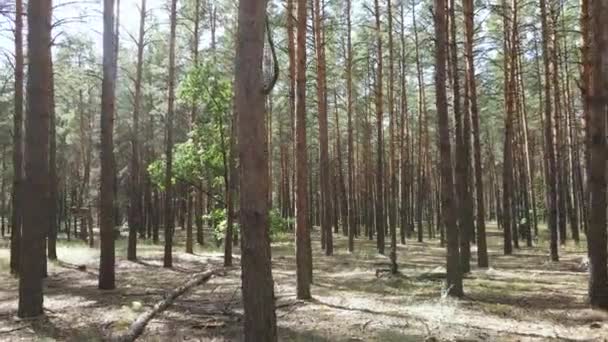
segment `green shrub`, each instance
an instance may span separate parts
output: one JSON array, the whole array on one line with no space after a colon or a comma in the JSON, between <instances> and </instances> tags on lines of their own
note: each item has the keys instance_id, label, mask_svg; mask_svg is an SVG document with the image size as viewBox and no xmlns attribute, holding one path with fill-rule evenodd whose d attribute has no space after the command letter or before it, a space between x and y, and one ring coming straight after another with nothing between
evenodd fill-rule
<instances>
[{"instance_id":1,"label":"green shrub","mask_svg":"<svg viewBox=\"0 0 608 342\"><path fill-rule=\"evenodd\" d=\"M225 208L218 208L213 210L208 214L203 216L203 219L206 220L211 228L213 237L218 247L222 242L225 237L226 227L227 229L227 223L226 212ZM233 229L238 230L238 224L234 223Z\"/></svg>"},{"instance_id":2,"label":"green shrub","mask_svg":"<svg viewBox=\"0 0 608 342\"><path fill-rule=\"evenodd\" d=\"M224 241L227 225L226 210L223 208L218 208L203 216L203 218L208 223L212 230L212 234L215 241L218 246ZM280 235L289 231L289 227L293 224L293 218L283 218L278 210L272 209L269 213L269 232L271 240L272 240ZM240 232L240 225L235 221L233 228L236 232Z\"/></svg>"},{"instance_id":3,"label":"green shrub","mask_svg":"<svg viewBox=\"0 0 608 342\"><path fill-rule=\"evenodd\" d=\"M289 231L289 227L294 224L294 218L283 218L280 213L278 209L273 209L269 211L270 231L270 236L271 240L277 237L281 234Z\"/></svg>"}]
</instances>

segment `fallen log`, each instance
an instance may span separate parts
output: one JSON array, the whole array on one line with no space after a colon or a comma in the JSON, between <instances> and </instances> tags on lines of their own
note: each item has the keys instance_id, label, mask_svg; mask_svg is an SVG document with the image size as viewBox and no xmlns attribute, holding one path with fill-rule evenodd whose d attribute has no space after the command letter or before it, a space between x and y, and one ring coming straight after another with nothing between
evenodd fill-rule
<instances>
[{"instance_id":1,"label":"fallen log","mask_svg":"<svg viewBox=\"0 0 608 342\"><path fill-rule=\"evenodd\" d=\"M107 340L114 342L131 342L136 340L143 332L150 320L170 306L177 298L189 290L206 282L214 275L219 272L216 270L210 270L205 272L199 273L191 277L191 279L167 294L164 299L155 304L153 308L139 315L126 332L110 338Z\"/></svg>"}]
</instances>

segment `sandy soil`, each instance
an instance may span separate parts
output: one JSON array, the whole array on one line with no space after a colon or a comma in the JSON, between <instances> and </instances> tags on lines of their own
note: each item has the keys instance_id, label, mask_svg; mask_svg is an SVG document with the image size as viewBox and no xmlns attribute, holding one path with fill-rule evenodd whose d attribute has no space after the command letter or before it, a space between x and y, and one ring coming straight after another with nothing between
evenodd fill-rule
<instances>
[{"instance_id":1,"label":"sandy soil","mask_svg":"<svg viewBox=\"0 0 608 342\"><path fill-rule=\"evenodd\" d=\"M273 270L280 341L608 341L608 313L589 309L586 303L587 272L580 266L585 254L583 246L568 245L562 248L559 263L549 262L547 246L519 249L510 257L501 256L500 232L490 229L489 240L491 269L485 270L474 269L464 282L466 297L459 301L442 296L442 276L445 254L437 240L420 243L409 241L407 245L398 247L400 274L393 277L375 270L388 267L388 258L375 252L375 241L357 240L355 254L346 253L346 240L341 236L336 238L336 254L330 257L323 256L316 237L313 244L314 262L313 301L303 302L295 300L295 263L292 239L286 236L273 244ZM117 291L97 291L98 251L77 242L61 243L58 251L60 262L49 264L49 276L45 283L45 318L28 321L16 319L18 281L8 273L8 251L6 239L0 243L0 341L96 341L109 334L124 331L137 316L163 298L164 293L186 281L191 273L222 266L222 254L212 247L196 249L194 255L185 254L182 244L175 247L175 268L170 270L162 268L162 247L144 243L139 246L139 263L126 261L123 240L117 246ZM238 341L242 339L241 321L242 314L239 267L233 267L181 297L167 310L151 321L140 340L145 341ZM178 240L182 239L183 231L177 230Z\"/></svg>"}]
</instances>

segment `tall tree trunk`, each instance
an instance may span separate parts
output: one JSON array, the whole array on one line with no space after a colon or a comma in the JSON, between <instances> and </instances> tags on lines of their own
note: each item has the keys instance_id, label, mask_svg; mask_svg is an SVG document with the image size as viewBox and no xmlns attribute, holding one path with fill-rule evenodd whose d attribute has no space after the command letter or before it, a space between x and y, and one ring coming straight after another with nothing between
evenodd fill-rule
<instances>
[{"instance_id":1,"label":"tall tree trunk","mask_svg":"<svg viewBox=\"0 0 608 342\"><path fill-rule=\"evenodd\" d=\"M460 262L462 273L470 273L470 260L471 256L470 245L471 228L473 224L473 219L472 202L469 201L468 191L469 191L468 181L469 175L468 171L467 144L470 140L464 135L463 125L464 121L461 109L460 78L458 65L457 34L455 10L455 0L449 0L449 13L450 51L453 97L453 109L455 121L456 151L456 175L455 182L459 197L458 201L459 205L458 229L460 238Z\"/></svg>"},{"instance_id":2,"label":"tall tree trunk","mask_svg":"<svg viewBox=\"0 0 608 342\"><path fill-rule=\"evenodd\" d=\"M52 53L49 51L49 61L51 73L49 82L50 86L49 109L49 227L47 249L48 258L55 261L57 258L56 246L58 229L58 205L59 201L58 190L57 163L56 152L56 117L54 95L54 81Z\"/></svg>"},{"instance_id":3,"label":"tall tree trunk","mask_svg":"<svg viewBox=\"0 0 608 342\"><path fill-rule=\"evenodd\" d=\"M346 0L347 39L346 58L346 71L347 93L347 103L348 157L348 232L348 248L349 252L354 252L354 237L357 229L356 222L356 214L355 207L356 203L354 177L355 177L354 150L353 123L352 115L353 109L353 102L352 98L353 94L352 73L353 58L351 33L352 29L351 14L352 0Z\"/></svg>"},{"instance_id":4,"label":"tall tree trunk","mask_svg":"<svg viewBox=\"0 0 608 342\"><path fill-rule=\"evenodd\" d=\"M580 87L583 99L582 103L583 107L584 135L584 168L588 173L590 169L589 161L590 163L590 140L589 142L590 134L590 102L585 99L589 94L590 81L592 66L591 68L590 51L590 8L589 4L591 0L580 0L581 12L580 17L581 39L581 66ZM583 217L583 226L587 228L588 220L589 194L582 179L582 171L580 175L581 180L579 184L580 190L580 198Z\"/></svg>"},{"instance_id":5,"label":"tall tree trunk","mask_svg":"<svg viewBox=\"0 0 608 342\"><path fill-rule=\"evenodd\" d=\"M469 96L466 104L471 117L473 132L474 162L475 183L476 195L477 222L477 250L478 266L484 268L489 267L485 227L485 213L482 163L480 137L480 128L479 111L477 101L477 93L473 47L474 43L474 7L473 0L463 0L463 8L465 19L465 48L466 70L466 80L468 87L468 92Z\"/></svg>"},{"instance_id":6,"label":"tall tree trunk","mask_svg":"<svg viewBox=\"0 0 608 342\"><path fill-rule=\"evenodd\" d=\"M401 51L400 65L401 73L400 78L401 94L401 109L400 113L401 119L401 137L400 141L401 171L400 177L401 195L400 218L400 240L401 244L405 244L406 240L406 233L409 223L410 192L411 184L409 177L410 173L409 171L411 162L410 155L410 135L407 96L406 60L405 25L405 3L401 1L400 8L400 18L401 22L400 29L400 37Z\"/></svg>"},{"instance_id":7,"label":"tall tree trunk","mask_svg":"<svg viewBox=\"0 0 608 342\"><path fill-rule=\"evenodd\" d=\"M382 92L383 86L383 65L381 25L379 0L374 0L375 23L377 58L375 89L376 120L377 134L377 158L376 181L376 203L375 208L377 240L377 249L380 254L384 254L385 244L385 223L384 200L384 180L383 161L384 157L383 138L383 96Z\"/></svg>"},{"instance_id":8,"label":"tall tree trunk","mask_svg":"<svg viewBox=\"0 0 608 342\"><path fill-rule=\"evenodd\" d=\"M557 209L556 166L555 153L553 141L553 127L551 99L550 88L551 90L551 75L549 49L549 29L547 21L547 17L546 0L540 0L542 35L542 49L544 69L544 91L545 95L543 103L545 124L544 128L545 132L545 157L547 161L548 170L546 170L547 175L548 211L548 225L550 233L550 252L552 261L559 261L558 250Z\"/></svg>"},{"instance_id":9,"label":"tall tree trunk","mask_svg":"<svg viewBox=\"0 0 608 342\"><path fill-rule=\"evenodd\" d=\"M287 34L288 46L289 68L289 109L290 113L291 145L291 155L293 155L293 166L290 162L290 154L287 150L287 146L285 146L285 165L286 165L284 177L285 181L285 198L284 198L286 213L285 218L295 214L294 208L295 204L295 192L296 181L295 177L296 149L296 113L296 71L297 67L296 54L296 32L294 32L294 1L300 0L287 0Z\"/></svg>"},{"instance_id":10,"label":"tall tree trunk","mask_svg":"<svg viewBox=\"0 0 608 342\"><path fill-rule=\"evenodd\" d=\"M217 115L218 121L218 129L220 133L220 137L221 151L224 169L224 185L226 204L226 214L227 222L224 241L224 266L232 266L232 248L233 240L234 212L232 184L234 175L232 171L233 167L233 160L234 156L233 149L234 140L236 132L236 120L238 113L234 113L234 117L231 125L232 132L230 142L226 142L224 121L221 114Z\"/></svg>"},{"instance_id":11,"label":"tall tree trunk","mask_svg":"<svg viewBox=\"0 0 608 342\"><path fill-rule=\"evenodd\" d=\"M607 218L606 205L606 193L607 189L606 174L606 110L608 103L608 23L605 19L608 14L608 6L604 1L593 0L591 4L592 15L591 19L592 47L590 58L593 70L590 76L589 96L587 99L590 112L589 140L590 144L589 182L590 196L590 219L587 236L590 275L589 280L589 299L592 306L607 309L608 305L608 249L606 225Z\"/></svg>"},{"instance_id":12,"label":"tall tree trunk","mask_svg":"<svg viewBox=\"0 0 608 342\"><path fill-rule=\"evenodd\" d=\"M19 261L20 253L20 244L22 225L22 206L23 160L23 62L23 18L22 20L23 9L22 0L16 0L15 27L15 43L14 94L13 139L13 184L11 196L12 208L11 231L10 267L12 275L19 273L20 265Z\"/></svg>"},{"instance_id":13,"label":"tall tree trunk","mask_svg":"<svg viewBox=\"0 0 608 342\"><path fill-rule=\"evenodd\" d=\"M113 155L114 144L113 139L113 130L115 103L115 78L114 21L114 0L104 0L104 7L103 16L104 20L103 43L103 68L101 122L101 149L100 153L101 169L100 204L100 243L101 247L99 281L98 285L100 289L110 290L115 288L115 269L114 265L115 259L114 232L114 170L115 166Z\"/></svg>"},{"instance_id":14,"label":"tall tree trunk","mask_svg":"<svg viewBox=\"0 0 608 342\"><path fill-rule=\"evenodd\" d=\"M516 219L513 215L514 196L513 177L513 154L512 145L514 141L513 136L513 118L515 89L514 85L515 75L513 44L515 33L515 28L510 27L509 22L515 27L516 25L516 0L512 0L511 17L507 16L506 1L503 0L503 9L506 11L503 18L504 22L504 35L505 81L504 85L505 91L505 130L503 160L503 207L502 211L504 246L504 255L512 254L514 235L512 229L513 223Z\"/></svg>"},{"instance_id":15,"label":"tall tree trunk","mask_svg":"<svg viewBox=\"0 0 608 342\"><path fill-rule=\"evenodd\" d=\"M342 148L340 127L337 92L334 91L334 110L335 114L336 142L336 170L335 181L337 186L337 190L335 196L337 196L336 204L338 205L337 212L343 227L342 231L344 236L348 236L348 196L345 183L343 171ZM338 225L335 225L335 230L338 231ZM336 217L336 222L339 220Z\"/></svg>"},{"instance_id":16,"label":"tall tree trunk","mask_svg":"<svg viewBox=\"0 0 608 342\"><path fill-rule=\"evenodd\" d=\"M564 174L562 169L563 149L562 135L563 127L562 121L563 107L561 102L562 98L562 93L560 87L559 62L558 58L559 50L559 43L557 29L557 19L560 13L556 2L550 2L549 10L551 21L551 35L549 39L551 40L550 58L552 69L553 87L554 97L553 101L555 132L555 136L553 141L555 146L555 167L556 191L558 219L557 218L560 244L565 245L567 238L566 215L566 203Z\"/></svg>"},{"instance_id":17,"label":"tall tree trunk","mask_svg":"<svg viewBox=\"0 0 608 342\"><path fill-rule=\"evenodd\" d=\"M49 227L49 163L48 159L49 145L49 122L51 103L50 81L52 76L50 51L51 47L51 9L52 5L50 1L30 1L27 6L28 10L28 48L27 113L25 123L25 179L23 191L23 210L29 214L23 216L23 222L20 251L19 288L18 317L22 318L35 317L43 314L43 287L42 280L45 270L45 253L46 249L45 240Z\"/></svg>"},{"instance_id":18,"label":"tall tree trunk","mask_svg":"<svg viewBox=\"0 0 608 342\"><path fill-rule=\"evenodd\" d=\"M166 153L165 188L165 219L164 234L165 238L163 266L167 268L172 268L172 250L174 223L173 206L173 187L172 183L173 169L173 123L175 95L175 53L176 19L176 12L177 0L171 0L170 23L169 58L168 104L166 123Z\"/></svg>"},{"instance_id":19,"label":"tall tree trunk","mask_svg":"<svg viewBox=\"0 0 608 342\"><path fill-rule=\"evenodd\" d=\"M138 40L137 45L137 59L134 97L133 114L132 121L132 155L130 167L130 202L129 225L129 231L127 255L128 260L135 261L137 258L136 247L137 249L137 233L140 229L143 223L141 182L140 159L139 132L139 120L141 101L141 86L143 70L143 57L145 28L146 8L146 0L142 0L140 11L140 23Z\"/></svg>"},{"instance_id":20,"label":"tall tree trunk","mask_svg":"<svg viewBox=\"0 0 608 342\"><path fill-rule=\"evenodd\" d=\"M297 41L296 58L297 67L295 71L296 79L295 125L296 131L295 168L296 176L295 180L296 194L295 206L296 210L296 262L297 298L302 299L311 299L310 288L312 281L312 256L310 235L309 206L307 195L308 187L308 173L306 127L306 76L305 72L306 66L306 32L307 28L306 21L307 14L306 5L306 0L297 0L297 32L296 37Z\"/></svg>"},{"instance_id":21,"label":"tall tree trunk","mask_svg":"<svg viewBox=\"0 0 608 342\"><path fill-rule=\"evenodd\" d=\"M424 165L426 164L428 143L427 126L428 124L427 119L425 91L422 68L420 57L420 52L415 8L413 8L412 13L415 47L416 62L418 89L418 152L417 175L417 193L416 214L418 242L423 242L422 214L425 202L425 196L424 191L426 180L425 169Z\"/></svg>"},{"instance_id":22,"label":"tall tree trunk","mask_svg":"<svg viewBox=\"0 0 608 342\"><path fill-rule=\"evenodd\" d=\"M459 263L460 259L458 245L458 231L456 219L456 206L454 202L454 187L449 125L446 90L446 49L447 37L445 20L446 16L446 0L434 0L435 22L435 76L436 102L438 118L438 148L440 152L441 190L441 204L443 224L446 230L447 243L446 266L447 273L446 282L446 288L448 295L459 297L463 295L462 276Z\"/></svg>"},{"instance_id":23,"label":"tall tree trunk","mask_svg":"<svg viewBox=\"0 0 608 342\"><path fill-rule=\"evenodd\" d=\"M387 0L388 38L389 62L388 60L389 72L388 99L389 113L390 157L390 185L388 193L389 219L391 246L390 256L391 264L391 273L395 275L398 271L397 259L396 216L396 211L399 191L397 179L397 165L395 147L396 149L395 131L396 127L396 115L394 109L394 69L393 46L393 26L392 7L391 0Z\"/></svg>"},{"instance_id":24,"label":"tall tree trunk","mask_svg":"<svg viewBox=\"0 0 608 342\"><path fill-rule=\"evenodd\" d=\"M242 227L242 288L244 308L244 340L248 342L259 341L277 341L277 333L269 237L268 196L268 163L266 151L266 132L262 68L266 6L266 0L250 1L241 0L239 4L238 25L238 41L236 54L235 107L239 119L238 132L239 156L241 172L248 177L240 177L240 220Z\"/></svg>"},{"instance_id":25,"label":"tall tree trunk","mask_svg":"<svg viewBox=\"0 0 608 342\"><path fill-rule=\"evenodd\" d=\"M519 120L521 121L521 125L520 129L522 137L522 154L524 159L522 183L525 185L524 198L524 204L525 210L524 215L526 219L526 243L528 247L532 247L532 228L537 231L537 213L535 201L535 191L533 181L533 170L531 164L531 159L534 155L532 147L529 141L529 131L527 106L523 73L523 68L521 54L521 47L519 36L515 44L517 57L518 93L518 98L521 102ZM530 207L532 210L532 217L530 217Z\"/></svg>"},{"instance_id":26,"label":"tall tree trunk","mask_svg":"<svg viewBox=\"0 0 608 342\"><path fill-rule=\"evenodd\" d=\"M330 170L329 161L327 106L325 52L324 25L323 27L324 13L320 0L314 0L314 36L317 65L317 91L319 134L319 143L320 157L319 161L320 207L321 231L325 238L325 255L333 255L333 244L331 222Z\"/></svg>"}]
</instances>

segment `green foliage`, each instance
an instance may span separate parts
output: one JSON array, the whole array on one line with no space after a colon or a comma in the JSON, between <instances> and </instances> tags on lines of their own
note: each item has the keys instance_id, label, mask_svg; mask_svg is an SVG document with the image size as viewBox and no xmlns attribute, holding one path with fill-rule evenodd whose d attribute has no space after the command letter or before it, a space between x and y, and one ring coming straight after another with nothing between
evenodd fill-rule
<instances>
[{"instance_id":1,"label":"green foliage","mask_svg":"<svg viewBox=\"0 0 608 342\"><path fill-rule=\"evenodd\" d=\"M188 139L186 142L176 145L174 149L175 158L174 163L174 177L179 180L194 183L199 179L202 178L202 167L204 163L202 157L204 156L204 152L201 146L195 143L192 139Z\"/></svg>"},{"instance_id":2,"label":"green foliage","mask_svg":"<svg viewBox=\"0 0 608 342\"><path fill-rule=\"evenodd\" d=\"M209 63L197 66L190 71L182 83L180 84L179 97L183 102L192 104L193 103L204 106L204 112L212 116L221 115L225 115L230 112L233 93L231 79L229 75L224 74Z\"/></svg>"},{"instance_id":3,"label":"green foliage","mask_svg":"<svg viewBox=\"0 0 608 342\"><path fill-rule=\"evenodd\" d=\"M203 219L206 220L212 229L212 234L217 245L220 245L224 239L227 226L227 219L225 207L212 210L209 214L203 216ZM233 227L233 231L239 231L239 225L235 223Z\"/></svg>"},{"instance_id":4,"label":"green foliage","mask_svg":"<svg viewBox=\"0 0 608 342\"><path fill-rule=\"evenodd\" d=\"M165 171L166 168L165 159L157 159L147 166L147 171L150 176L151 181L157 188L162 190L164 189Z\"/></svg>"},{"instance_id":5,"label":"green foliage","mask_svg":"<svg viewBox=\"0 0 608 342\"><path fill-rule=\"evenodd\" d=\"M203 216L203 218L209 225L212 229L212 234L218 246L224 240L227 224L226 210L223 208L213 209L209 214ZM273 209L269 211L269 232L271 240L273 240L282 234L288 232L289 228L294 222L293 218L283 218L277 209ZM235 222L233 227L234 231L238 232L241 226Z\"/></svg>"},{"instance_id":6,"label":"green foliage","mask_svg":"<svg viewBox=\"0 0 608 342\"><path fill-rule=\"evenodd\" d=\"M274 209L270 210L269 214L270 228L270 234L271 240L281 234L285 233L289 230L289 226L294 224L294 218L283 218L281 214L278 209L274 208Z\"/></svg>"},{"instance_id":7,"label":"green foliage","mask_svg":"<svg viewBox=\"0 0 608 342\"><path fill-rule=\"evenodd\" d=\"M195 184L199 183L202 179L206 179L209 185L217 187L223 185L228 141L227 124L230 120L232 104L232 88L230 78L217 70L209 64L203 64L192 69L181 83L179 91L179 100L186 105L199 108L195 128L189 134L189 138L185 142L175 145L173 166L174 182L177 180ZM154 184L162 189L164 181L165 163L161 158L148 165L148 170Z\"/></svg>"}]
</instances>

